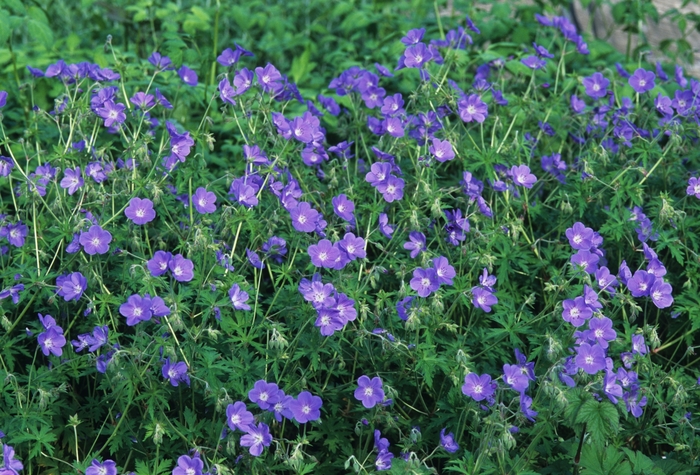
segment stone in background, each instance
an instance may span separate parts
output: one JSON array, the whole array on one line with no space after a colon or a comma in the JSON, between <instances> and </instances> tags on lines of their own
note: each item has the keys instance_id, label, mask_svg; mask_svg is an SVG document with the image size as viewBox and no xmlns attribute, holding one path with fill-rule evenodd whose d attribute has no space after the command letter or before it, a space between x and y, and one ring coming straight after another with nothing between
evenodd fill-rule
<instances>
[{"instance_id":1,"label":"stone in background","mask_svg":"<svg viewBox=\"0 0 700 475\"><path fill-rule=\"evenodd\" d=\"M591 2L588 8L584 7L579 0L573 0L571 7L571 13L581 30L598 38L609 41L615 48L624 53L626 52L628 37L627 32L623 31L621 26L614 23L612 12L612 5L622 2L632 3L632 0L613 0L607 4L595 6L595 1ZM659 20L657 24L647 17L642 26L641 32L651 47L651 61L659 60L666 62L671 60L660 49L661 42L666 39L678 39L682 37L682 33L676 24L668 17L663 17L674 9L680 12L700 14L700 5L692 3L682 8L683 0L636 0L641 3L652 3L656 8L659 14ZM687 74L700 78L700 32L694 29L685 38L691 45L694 59L693 64L686 62L680 62ZM638 34L632 33L631 52L638 44ZM692 22L688 21L688 30L692 29Z\"/></svg>"}]
</instances>

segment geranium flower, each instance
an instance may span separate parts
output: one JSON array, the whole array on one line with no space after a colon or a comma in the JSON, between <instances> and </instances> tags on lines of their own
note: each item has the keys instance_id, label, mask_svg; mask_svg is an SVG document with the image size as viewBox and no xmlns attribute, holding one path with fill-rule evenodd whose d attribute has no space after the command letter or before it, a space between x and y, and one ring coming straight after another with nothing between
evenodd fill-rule
<instances>
[{"instance_id":1,"label":"geranium flower","mask_svg":"<svg viewBox=\"0 0 700 475\"><path fill-rule=\"evenodd\" d=\"M79 272L76 272L66 275L56 277L57 294L65 299L65 301L74 300L79 300L84 292L87 288L87 279Z\"/></svg>"},{"instance_id":2,"label":"geranium flower","mask_svg":"<svg viewBox=\"0 0 700 475\"><path fill-rule=\"evenodd\" d=\"M109 243L111 242L112 238L111 234L107 231L102 229L99 225L92 225L87 232L82 231L80 235L79 241L86 253L90 255L103 254L107 253L109 249Z\"/></svg>"},{"instance_id":3,"label":"geranium flower","mask_svg":"<svg viewBox=\"0 0 700 475\"><path fill-rule=\"evenodd\" d=\"M264 448L270 446L273 437L270 435L269 428L266 424L261 422L256 426L250 425L246 434L241 437L240 444L243 447L249 447L250 454L257 457L261 455Z\"/></svg>"},{"instance_id":4,"label":"geranium flower","mask_svg":"<svg viewBox=\"0 0 700 475\"><path fill-rule=\"evenodd\" d=\"M153 207L153 202L149 199L143 199L135 197L130 200L129 205L125 208L124 212L127 218L137 225L142 225L152 221L156 218L156 213Z\"/></svg>"},{"instance_id":5,"label":"geranium flower","mask_svg":"<svg viewBox=\"0 0 700 475\"><path fill-rule=\"evenodd\" d=\"M638 68L633 75L629 77L628 82L631 87L639 94L649 91L655 87L655 75L653 72L644 70L643 68Z\"/></svg>"},{"instance_id":6,"label":"geranium flower","mask_svg":"<svg viewBox=\"0 0 700 475\"><path fill-rule=\"evenodd\" d=\"M478 402L490 397L494 394L495 390L491 382L491 378L489 374L479 375L475 373L470 373L465 376L465 382L461 389L463 393Z\"/></svg>"},{"instance_id":7,"label":"geranium flower","mask_svg":"<svg viewBox=\"0 0 700 475\"><path fill-rule=\"evenodd\" d=\"M227 419L227 423L231 431L238 429L244 432L248 431L250 426L254 424L254 417L252 413L247 410L245 403L238 401L228 405L226 411Z\"/></svg>"},{"instance_id":8,"label":"geranium flower","mask_svg":"<svg viewBox=\"0 0 700 475\"><path fill-rule=\"evenodd\" d=\"M598 344L591 345L587 343L581 343L576 350L577 354L575 358L576 365L587 373L593 375L606 368L606 361L605 350Z\"/></svg>"},{"instance_id":9,"label":"geranium flower","mask_svg":"<svg viewBox=\"0 0 700 475\"><path fill-rule=\"evenodd\" d=\"M358 386L354 393L354 397L361 402L365 408L371 408L383 401L385 396L382 385L382 380L378 377L374 377L370 380L369 376L363 375L358 378Z\"/></svg>"},{"instance_id":10,"label":"geranium flower","mask_svg":"<svg viewBox=\"0 0 700 475\"><path fill-rule=\"evenodd\" d=\"M171 363L169 358L166 358L162 368L162 374L164 378L169 380L172 386L177 387L181 383L185 383L190 387L190 379L187 373L188 368L185 362Z\"/></svg>"},{"instance_id":11,"label":"geranium flower","mask_svg":"<svg viewBox=\"0 0 700 475\"><path fill-rule=\"evenodd\" d=\"M239 284L233 284L228 293L230 299L234 309L239 310L249 310L252 308L246 303L249 297L247 292L241 290Z\"/></svg>"},{"instance_id":12,"label":"geranium flower","mask_svg":"<svg viewBox=\"0 0 700 475\"><path fill-rule=\"evenodd\" d=\"M217 199L215 193L208 191L202 187L198 187L195 193L192 197L192 202L195 209L198 213L203 214L208 214L216 212L216 206L215 204Z\"/></svg>"},{"instance_id":13,"label":"geranium flower","mask_svg":"<svg viewBox=\"0 0 700 475\"><path fill-rule=\"evenodd\" d=\"M319 419L320 417L320 409L323 403L321 398L313 395L307 391L303 391L298 395L297 399L290 402L289 406L295 420L301 424Z\"/></svg>"},{"instance_id":14,"label":"geranium flower","mask_svg":"<svg viewBox=\"0 0 700 475\"><path fill-rule=\"evenodd\" d=\"M191 260L184 258L181 254L177 254L169 260L168 265L174 279L180 282L187 282L192 280L194 276L193 267L193 263Z\"/></svg>"}]
</instances>

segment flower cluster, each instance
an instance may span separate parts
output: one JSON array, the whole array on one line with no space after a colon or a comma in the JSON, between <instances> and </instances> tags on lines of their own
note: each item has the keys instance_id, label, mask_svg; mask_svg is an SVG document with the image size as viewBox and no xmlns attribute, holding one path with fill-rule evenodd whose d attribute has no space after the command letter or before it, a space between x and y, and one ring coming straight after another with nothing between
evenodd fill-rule
<instances>
[{"instance_id":1,"label":"flower cluster","mask_svg":"<svg viewBox=\"0 0 700 475\"><path fill-rule=\"evenodd\" d=\"M338 292L331 283L323 284L320 273L314 273L312 280L302 279L299 285L299 291L305 300L311 303L318 314L314 325L320 329L321 336L330 336L335 332L343 329L348 322L356 320L357 312L355 308L355 301L349 298L346 294Z\"/></svg>"},{"instance_id":2,"label":"flower cluster","mask_svg":"<svg viewBox=\"0 0 700 475\"><path fill-rule=\"evenodd\" d=\"M164 274L169 270L173 278L180 282L190 282L194 277L194 263L180 254L174 256L169 252L159 250L155 252L152 258L147 261L146 265L152 276L156 277Z\"/></svg>"},{"instance_id":3,"label":"flower cluster","mask_svg":"<svg viewBox=\"0 0 700 475\"><path fill-rule=\"evenodd\" d=\"M413 272L413 277L410 282L411 288L417 292L420 297L428 297L432 292L436 292L442 284L449 285L453 285L452 278L456 276L456 272L444 256L440 256L433 259L433 267L427 268L416 268Z\"/></svg>"},{"instance_id":4,"label":"flower cluster","mask_svg":"<svg viewBox=\"0 0 700 475\"><path fill-rule=\"evenodd\" d=\"M126 325L133 326L143 321L147 321L154 317L163 317L171 314L170 308L166 306L164 300L157 296L151 297L148 293L143 296L137 294L133 294L128 298L126 302L120 305L119 309L119 313L126 318Z\"/></svg>"},{"instance_id":5,"label":"flower cluster","mask_svg":"<svg viewBox=\"0 0 700 475\"><path fill-rule=\"evenodd\" d=\"M62 348L65 346L66 342L63 329L57 325L55 319L50 315L46 315L38 314L39 319L45 331L39 334L37 337L38 342L45 356L52 354L56 356L61 356L63 352Z\"/></svg>"},{"instance_id":6,"label":"flower cluster","mask_svg":"<svg viewBox=\"0 0 700 475\"><path fill-rule=\"evenodd\" d=\"M497 279L494 275L490 275L487 269L484 267L482 274L479 278L479 285L475 286L471 289L472 295L472 303L475 307L483 310L488 313L491 311L491 306L498 304L498 299L495 295L495 286Z\"/></svg>"}]
</instances>

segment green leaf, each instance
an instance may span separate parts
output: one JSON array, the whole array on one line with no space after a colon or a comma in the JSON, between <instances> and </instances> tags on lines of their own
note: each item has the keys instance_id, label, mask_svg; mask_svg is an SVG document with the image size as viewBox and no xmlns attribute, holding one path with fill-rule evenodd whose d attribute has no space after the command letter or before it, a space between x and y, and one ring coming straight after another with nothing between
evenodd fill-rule
<instances>
[{"instance_id":1,"label":"green leaf","mask_svg":"<svg viewBox=\"0 0 700 475\"><path fill-rule=\"evenodd\" d=\"M12 30L10 26L10 22L8 20L10 15L8 11L0 8L0 16L3 20L0 21L0 45L4 45L9 38Z\"/></svg>"},{"instance_id":2,"label":"green leaf","mask_svg":"<svg viewBox=\"0 0 700 475\"><path fill-rule=\"evenodd\" d=\"M624 455L614 447L610 446L603 450L602 443L591 443L584 446L581 456L580 465L582 468L581 475L632 475L632 471L629 462L623 461Z\"/></svg>"},{"instance_id":3,"label":"green leaf","mask_svg":"<svg viewBox=\"0 0 700 475\"><path fill-rule=\"evenodd\" d=\"M622 449L628 457L632 465L632 470L635 475L663 475L665 472L655 465L651 459L639 451L633 451L627 448L622 448Z\"/></svg>"},{"instance_id":4,"label":"green leaf","mask_svg":"<svg viewBox=\"0 0 700 475\"><path fill-rule=\"evenodd\" d=\"M50 27L45 23L31 18L27 20L27 25L28 31L31 37L41 43L49 50L54 41L53 33Z\"/></svg>"},{"instance_id":5,"label":"green leaf","mask_svg":"<svg viewBox=\"0 0 700 475\"><path fill-rule=\"evenodd\" d=\"M586 423L588 431L592 440L601 442L617 432L619 424L619 414L616 408L612 404L607 401L599 402L594 399L591 399L584 403L576 417L576 423Z\"/></svg>"}]
</instances>

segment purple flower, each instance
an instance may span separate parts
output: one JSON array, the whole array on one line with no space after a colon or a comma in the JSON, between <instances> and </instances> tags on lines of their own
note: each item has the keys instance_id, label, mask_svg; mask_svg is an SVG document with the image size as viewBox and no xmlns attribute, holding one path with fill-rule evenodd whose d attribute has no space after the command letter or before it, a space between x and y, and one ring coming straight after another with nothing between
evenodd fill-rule
<instances>
[{"instance_id":1,"label":"purple flower","mask_svg":"<svg viewBox=\"0 0 700 475\"><path fill-rule=\"evenodd\" d=\"M107 326L98 326L94 327L92 335L86 335L85 342L89 346L88 351L90 352L94 352L108 342L108 338L109 330Z\"/></svg>"},{"instance_id":2,"label":"purple flower","mask_svg":"<svg viewBox=\"0 0 700 475\"><path fill-rule=\"evenodd\" d=\"M378 219L378 226L380 231L386 238L391 239L395 226L388 224L388 216L384 213L380 213Z\"/></svg>"},{"instance_id":3,"label":"purple flower","mask_svg":"<svg viewBox=\"0 0 700 475\"><path fill-rule=\"evenodd\" d=\"M617 404L619 396L621 398L623 394L623 390L622 385L616 384L617 380L617 374L609 369L606 369L606 374L604 378L603 387L603 392L609 399L613 404Z\"/></svg>"},{"instance_id":4,"label":"purple flower","mask_svg":"<svg viewBox=\"0 0 700 475\"><path fill-rule=\"evenodd\" d=\"M626 392L623 396L627 411L632 413L635 418L639 418L643 412L643 408L647 403L647 399L645 395L639 398L640 394L636 391Z\"/></svg>"},{"instance_id":5,"label":"purple flower","mask_svg":"<svg viewBox=\"0 0 700 475\"><path fill-rule=\"evenodd\" d=\"M503 371L504 375L503 378L504 382L509 385L513 389L521 393L526 390L529 384L529 380L528 375L524 374L520 365L503 364Z\"/></svg>"},{"instance_id":6,"label":"purple flower","mask_svg":"<svg viewBox=\"0 0 700 475\"><path fill-rule=\"evenodd\" d=\"M317 311L317 318L315 321L314 326L318 327L322 336L330 336L336 331L342 329L345 323L334 309L324 308L319 308Z\"/></svg>"},{"instance_id":7,"label":"purple flower","mask_svg":"<svg viewBox=\"0 0 700 475\"><path fill-rule=\"evenodd\" d=\"M458 101L458 107L460 118L465 122L475 121L482 124L488 115L488 108L487 104L483 102L479 96L475 94L471 94L470 96L464 97Z\"/></svg>"},{"instance_id":8,"label":"purple flower","mask_svg":"<svg viewBox=\"0 0 700 475\"><path fill-rule=\"evenodd\" d=\"M227 423L231 431L238 429L244 432L248 432L249 428L254 424L254 417L252 413L247 410L245 403L238 401L233 404L229 404L226 409Z\"/></svg>"},{"instance_id":9,"label":"purple flower","mask_svg":"<svg viewBox=\"0 0 700 475\"><path fill-rule=\"evenodd\" d=\"M333 208L335 213L342 219L348 222L352 223L354 220L354 212L355 206L353 202L349 200L345 194L340 194L332 199Z\"/></svg>"},{"instance_id":10,"label":"purple flower","mask_svg":"<svg viewBox=\"0 0 700 475\"><path fill-rule=\"evenodd\" d=\"M603 317L601 318L593 318L589 320L589 328L588 339L597 342L603 349L607 349L609 345L608 342L615 340L617 335L614 329L612 320L607 317Z\"/></svg>"},{"instance_id":11,"label":"purple flower","mask_svg":"<svg viewBox=\"0 0 700 475\"><path fill-rule=\"evenodd\" d=\"M317 244L308 246L307 251L311 259L312 264L317 267L332 268L335 264L335 262L340 256L339 250L332 245L330 241L326 239L322 239Z\"/></svg>"},{"instance_id":12,"label":"purple flower","mask_svg":"<svg viewBox=\"0 0 700 475\"><path fill-rule=\"evenodd\" d=\"M162 368L162 374L164 378L169 380L172 386L177 387L181 383L185 383L190 387L190 380L187 372L188 368L185 362L171 363L169 358L166 358Z\"/></svg>"},{"instance_id":13,"label":"purple flower","mask_svg":"<svg viewBox=\"0 0 700 475\"><path fill-rule=\"evenodd\" d=\"M660 278L656 278L649 291L649 295L657 308L667 308L673 304L672 289L671 285L665 282Z\"/></svg>"},{"instance_id":14,"label":"purple flower","mask_svg":"<svg viewBox=\"0 0 700 475\"><path fill-rule=\"evenodd\" d=\"M580 250L572 256L570 260L573 265L579 268L584 270L586 273L591 274L595 273L598 269L598 263L600 259L600 256L587 250Z\"/></svg>"},{"instance_id":15,"label":"purple flower","mask_svg":"<svg viewBox=\"0 0 700 475\"><path fill-rule=\"evenodd\" d=\"M63 347L67 343L60 327L52 326L52 327L38 335L37 339L44 355L47 356L51 353L56 356L61 356Z\"/></svg>"},{"instance_id":16,"label":"purple flower","mask_svg":"<svg viewBox=\"0 0 700 475\"><path fill-rule=\"evenodd\" d=\"M688 181L688 186L686 190L686 194L690 196L694 196L700 200L700 178L696 177L691 177Z\"/></svg>"},{"instance_id":17,"label":"purple flower","mask_svg":"<svg viewBox=\"0 0 700 475\"><path fill-rule=\"evenodd\" d=\"M203 463L199 456L191 457L187 455L183 455L178 458L178 466L172 470L172 475L202 475Z\"/></svg>"},{"instance_id":18,"label":"purple flower","mask_svg":"<svg viewBox=\"0 0 700 475\"><path fill-rule=\"evenodd\" d=\"M85 475L117 475L117 470L116 463L111 460L106 460L101 464L97 459L93 459L89 467L87 467L85 471Z\"/></svg>"},{"instance_id":19,"label":"purple flower","mask_svg":"<svg viewBox=\"0 0 700 475\"><path fill-rule=\"evenodd\" d=\"M4 299L8 297L11 297L13 303L16 304L19 302L19 293L25 289L24 284L17 284L9 288L0 291L0 300Z\"/></svg>"},{"instance_id":20,"label":"purple flower","mask_svg":"<svg viewBox=\"0 0 700 475\"><path fill-rule=\"evenodd\" d=\"M323 403L321 398L313 395L307 391L302 391L298 396L296 400L293 400L288 404L294 418L301 424L319 419L320 417L320 409Z\"/></svg>"},{"instance_id":21,"label":"purple flower","mask_svg":"<svg viewBox=\"0 0 700 475\"><path fill-rule=\"evenodd\" d=\"M522 165L518 166L513 166L510 171L512 177L515 184L528 188L532 188L537 179L535 175L531 173L529 167L526 165Z\"/></svg>"},{"instance_id":22,"label":"purple flower","mask_svg":"<svg viewBox=\"0 0 700 475\"><path fill-rule=\"evenodd\" d=\"M0 228L0 237L6 237L10 244L16 247L21 247L24 245L26 237L28 234L28 227L20 221L15 224L11 223L7 225Z\"/></svg>"},{"instance_id":23,"label":"purple flower","mask_svg":"<svg viewBox=\"0 0 700 475\"><path fill-rule=\"evenodd\" d=\"M257 457L261 455L264 448L270 446L272 439L269 428L266 424L261 422L258 426L250 425L246 434L241 437L240 444L243 447L249 447L250 454Z\"/></svg>"},{"instance_id":24,"label":"purple flower","mask_svg":"<svg viewBox=\"0 0 700 475\"><path fill-rule=\"evenodd\" d=\"M650 296L650 290L656 279L654 275L644 270L637 270L631 278L627 282L627 286L631 293L635 297Z\"/></svg>"},{"instance_id":25,"label":"purple flower","mask_svg":"<svg viewBox=\"0 0 700 475\"><path fill-rule=\"evenodd\" d=\"M435 138L432 141L432 145L430 146L429 151L435 158L438 162L443 162L451 160L455 157L455 153L451 144L447 139L443 141Z\"/></svg>"},{"instance_id":26,"label":"purple flower","mask_svg":"<svg viewBox=\"0 0 700 475\"><path fill-rule=\"evenodd\" d=\"M125 112L123 112L126 107L124 104L120 103L115 104L112 100L107 100L96 110L96 114L101 118L104 119L104 126L109 128L116 124L118 125L124 122L126 118Z\"/></svg>"},{"instance_id":27,"label":"purple flower","mask_svg":"<svg viewBox=\"0 0 700 475\"><path fill-rule=\"evenodd\" d=\"M357 237L352 233L346 233L343 239L336 244L347 254L347 255L350 260L354 260L358 258L366 258L365 243L363 237Z\"/></svg>"},{"instance_id":28,"label":"purple flower","mask_svg":"<svg viewBox=\"0 0 700 475\"><path fill-rule=\"evenodd\" d=\"M416 258L420 252L426 250L426 238L424 234L416 231L409 232L409 239L411 240L403 244L404 249L411 251L410 256L412 258Z\"/></svg>"},{"instance_id":29,"label":"purple flower","mask_svg":"<svg viewBox=\"0 0 700 475\"><path fill-rule=\"evenodd\" d=\"M80 167L76 167L73 169L68 168L64 170L64 178L60 181L60 186L65 189L68 189L68 194L71 195L84 185L84 180L82 176Z\"/></svg>"},{"instance_id":30,"label":"purple flower","mask_svg":"<svg viewBox=\"0 0 700 475\"><path fill-rule=\"evenodd\" d=\"M384 162L376 162L371 165L370 169L371 171L367 173L365 177L365 181L369 182L373 187L377 187L388 182L388 180L391 175L391 164Z\"/></svg>"},{"instance_id":31,"label":"purple flower","mask_svg":"<svg viewBox=\"0 0 700 475\"><path fill-rule=\"evenodd\" d=\"M6 177L10 175L11 172L14 167L14 163L12 159L4 156L0 156L0 176Z\"/></svg>"},{"instance_id":32,"label":"purple flower","mask_svg":"<svg viewBox=\"0 0 700 475\"><path fill-rule=\"evenodd\" d=\"M241 290L239 284L233 284L228 293L230 299L232 304L233 308L237 310L249 310L252 308L246 303L249 297L247 292Z\"/></svg>"},{"instance_id":33,"label":"purple flower","mask_svg":"<svg viewBox=\"0 0 700 475\"><path fill-rule=\"evenodd\" d=\"M411 279L410 284L411 288L417 292L420 297L426 297L438 289L440 285L434 268L429 268L425 269L421 268L416 268L413 273L413 279Z\"/></svg>"},{"instance_id":34,"label":"purple flower","mask_svg":"<svg viewBox=\"0 0 700 475\"><path fill-rule=\"evenodd\" d=\"M248 260L251 265L258 269L264 269L265 265L262 261L259 256L255 251L251 251L250 249L246 248L246 255Z\"/></svg>"},{"instance_id":35,"label":"purple flower","mask_svg":"<svg viewBox=\"0 0 700 475\"><path fill-rule=\"evenodd\" d=\"M142 92L138 92L130 98L130 102L138 108L143 110L148 109L155 106L155 99L153 95Z\"/></svg>"},{"instance_id":36,"label":"purple flower","mask_svg":"<svg viewBox=\"0 0 700 475\"><path fill-rule=\"evenodd\" d=\"M592 310L586 303L584 297L578 296L574 300L568 299L562 302L563 307L562 318L573 325L573 326L578 328L584 324L586 320L590 319L592 315Z\"/></svg>"},{"instance_id":37,"label":"purple flower","mask_svg":"<svg viewBox=\"0 0 700 475\"><path fill-rule=\"evenodd\" d=\"M425 28L421 28L419 29L415 29L409 30L403 38L401 38L401 42L405 45L408 46L417 44L421 42L425 33Z\"/></svg>"},{"instance_id":38,"label":"purple flower","mask_svg":"<svg viewBox=\"0 0 700 475\"><path fill-rule=\"evenodd\" d=\"M440 256L433 259L433 267L436 273L437 279L440 284L453 285L453 281L452 279L456 274L454 267L450 265L446 257Z\"/></svg>"},{"instance_id":39,"label":"purple flower","mask_svg":"<svg viewBox=\"0 0 700 475\"><path fill-rule=\"evenodd\" d=\"M260 408L264 410L270 410L284 393L281 393L277 384L273 383L268 383L263 380L259 380L254 384L254 388L248 392L248 397L253 403L257 403Z\"/></svg>"},{"instance_id":40,"label":"purple flower","mask_svg":"<svg viewBox=\"0 0 700 475\"><path fill-rule=\"evenodd\" d=\"M472 303L476 308L480 308L489 314L492 306L498 303L498 299L492 292L485 288L477 286L472 289Z\"/></svg>"},{"instance_id":41,"label":"purple flower","mask_svg":"<svg viewBox=\"0 0 700 475\"><path fill-rule=\"evenodd\" d=\"M365 408L373 408L377 403L381 403L384 399L385 395L382 386L382 381L378 376L371 379L365 375L363 375L358 378L358 386L355 391L354 394L355 399L360 400Z\"/></svg>"},{"instance_id":42,"label":"purple flower","mask_svg":"<svg viewBox=\"0 0 700 475\"><path fill-rule=\"evenodd\" d=\"M521 411L526 418L532 422L536 422L534 418L538 415L538 412L531 409L533 401L531 397L526 395L525 393L521 392L520 397L520 407Z\"/></svg>"},{"instance_id":43,"label":"purple flower","mask_svg":"<svg viewBox=\"0 0 700 475\"><path fill-rule=\"evenodd\" d=\"M595 72L592 76L584 78L582 82L585 88L585 91L588 96L594 99L605 97L607 93L607 88L610 83L610 81L603 76L600 72Z\"/></svg>"},{"instance_id":44,"label":"purple flower","mask_svg":"<svg viewBox=\"0 0 700 475\"><path fill-rule=\"evenodd\" d=\"M174 279L180 282L187 282L192 280L194 276L193 267L193 263L191 260L184 258L181 254L177 254L169 260L168 265Z\"/></svg>"},{"instance_id":45,"label":"purple flower","mask_svg":"<svg viewBox=\"0 0 700 475\"><path fill-rule=\"evenodd\" d=\"M578 368L582 369L587 373L593 375L597 373L597 372L606 368L606 361L605 350L598 344L591 345L587 343L581 343L577 349L577 354L575 358L575 362Z\"/></svg>"},{"instance_id":46,"label":"purple flower","mask_svg":"<svg viewBox=\"0 0 700 475\"><path fill-rule=\"evenodd\" d=\"M283 263L283 258L287 253L286 245L286 241L282 238L276 236L272 236L264 243L261 248L263 253L270 259L274 261L279 264Z\"/></svg>"},{"instance_id":47,"label":"purple flower","mask_svg":"<svg viewBox=\"0 0 700 475\"><path fill-rule=\"evenodd\" d=\"M255 68L255 72L258 82L262 88L263 92L272 93L276 94L284 86L279 82L283 79L281 74L272 64L268 63L264 68L260 67Z\"/></svg>"},{"instance_id":48,"label":"purple flower","mask_svg":"<svg viewBox=\"0 0 700 475\"><path fill-rule=\"evenodd\" d=\"M6 104L6 102L8 94L6 91L0 91L0 108L4 107Z\"/></svg>"},{"instance_id":49,"label":"purple flower","mask_svg":"<svg viewBox=\"0 0 700 475\"><path fill-rule=\"evenodd\" d=\"M633 354L638 354L641 356L647 354L648 350L647 345L646 347L644 336L640 334L636 334L632 336L632 350Z\"/></svg>"},{"instance_id":50,"label":"purple flower","mask_svg":"<svg viewBox=\"0 0 700 475\"><path fill-rule=\"evenodd\" d=\"M492 384L490 375L484 374L480 376L475 373L470 373L465 376L465 382L462 388L463 395L464 394L471 397L476 401L481 401L492 396L495 391L494 385Z\"/></svg>"},{"instance_id":51,"label":"purple flower","mask_svg":"<svg viewBox=\"0 0 700 475\"><path fill-rule=\"evenodd\" d=\"M639 94L649 91L655 87L655 75L653 72L644 70L643 68L638 68L634 73L628 80L629 85Z\"/></svg>"},{"instance_id":52,"label":"purple flower","mask_svg":"<svg viewBox=\"0 0 700 475\"><path fill-rule=\"evenodd\" d=\"M572 95L570 99L570 104L572 109L576 114L580 114L584 112L586 105L585 101L579 99L576 95Z\"/></svg>"},{"instance_id":53,"label":"purple flower","mask_svg":"<svg viewBox=\"0 0 700 475\"><path fill-rule=\"evenodd\" d=\"M454 438L454 434L451 432L446 435L446 428L443 428L440 433L440 445L449 453L454 453L459 450L459 445L455 442Z\"/></svg>"},{"instance_id":54,"label":"purple flower","mask_svg":"<svg viewBox=\"0 0 700 475\"><path fill-rule=\"evenodd\" d=\"M65 301L75 300L79 300L84 292L87 288L87 279L79 272L75 272L67 275L58 276L56 280L57 292L59 296L63 297Z\"/></svg>"},{"instance_id":55,"label":"purple flower","mask_svg":"<svg viewBox=\"0 0 700 475\"><path fill-rule=\"evenodd\" d=\"M521 63L531 69L535 70L543 68L546 66L546 60L540 58L534 55L531 55L521 60Z\"/></svg>"},{"instance_id":56,"label":"purple flower","mask_svg":"<svg viewBox=\"0 0 700 475\"><path fill-rule=\"evenodd\" d=\"M152 276L159 276L165 273L168 269L168 265L173 256L171 253L159 250L155 252L153 258L147 261L147 266Z\"/></svg>"},{"instance_id":57,"label":"purple flower","mask_svg":"<svg viewBox=\"0 0 700 475\"><path fill-rule=\"evenodd\" d=\"M198 213L203 214L207 214L216 212L216 207L215 203L217 198L215 194L206 190L204 187L198 187L195 193L192 197L192 202L194 207Z\"/></svg>"},{"instance_id":58,"label":"purple flower","mask_svg":"<svg viewBox=\"0 0 700 475\"><path fill-rule=\"evenodd\" d=\"M153 202L149 199L142 199L134 196L130 201L124 212L127 218L137 225L142 225L152 221L156 218L156 213L153 207Z\"/></svg>"},{"instance_id":59,"label":"purple flower","mask_svg":"<svg viewBox=\"0 0 700 475\"><path fill-rule=\"evenodd\" d=\"M154 52L149 56L148 61L159 70L172 70L172 62L170 58L166 56L162 56L159 52Z\"/></svg>"},{"instance_id":60,"label":"purple flower","mask_svg":"<svg viewBox=\"0 0 700 475\"><path fill-rule=\"evenodd\" d=\"M303 232L313 232L316 228L316 224L319 218L319 212L312 208L308 202L299 202L296 207L290 210L290 215L293 227L298 231Z\"/></svg>"},{"instance_id":61,"label":"purple flower","mask_svg":"<svg viewBox=\"0 0 700 475\"><path fill-rule=\"evenodd\" d=\"M375 461L375 468L379 471L385 471L391 469L392 462L390 461L395 457L392 453L387 450L379 451L379 452Z\"/></svg>"},{"instance_id":62,"label":"purple flower","mask_svg":"<svg viewBox=\"0 0 700 475\"><path fill-rule=\"evenodd\" d=\"M404 65L408 68L422 68L424 64L432 59L432 55L428 47L424 43L413 44L407 48L404 53Z\"/></svg>"},{"instance_id":63,"label":"purple flower","mask_svg":"<svg viewBox=\"0 0 700 475\"><path fill-rule=\"evenodd\" d=\"M178 74L184 83L190 86L197 86L198 82L198 77L195 71L183 65L178 71Z\"/></svg>"},{"instance_id":64,"label":"purple flower","mask_svg":"<svg viewBox=\"0 0 700 475\"><path fill-rule=\"evenodd\" d=\"M0 468L0 472L4 475L17 475L19 471L23 470L23 465L21 461L15 458L15 451L11 446L3 444L3 453L4 467ZM113 473L108 475L114 475ZM4 436L4 432L2 435Z\"/></svg>"},{"instance_id":65,"label":"purple flower","mask_svg":"<svg viewBox=\"0 0 700 475\"><path fill-rule=\"evenodd\" d=\"M87 232L82 231L79 238L79 242L83 246L83 250L90 255L107 253L109 249L109 243L111 242L112 238L111 234L107 231L102 229L99 225L92 225Z\"/></svg>"},{"instance_id":66,"label":"purple flower","mask_svg":"<svg viewBox=\"0 0 700 475\"><path fill-rule=\"evenodd\" d=\"M148 321L153 315L151 308L152 302L150 298L141 296L137 294L129 296L126 302L119 307L119 311L122 316L126 317L126 322L128 326L133 326L143 321Z\"/></svg>"},{"instance_id":67,"label":"purple flower","mask_svg":"<svg viewBox=\"0 0 700 475\"><path fill-rule=\"evenodd\" d=\"M570 244L573 249L582 250L589 250L592 246L593 230L580 222L575 222L572 227L567 229L565 234L568 239Z\"/></svg>"}]
</instances>

